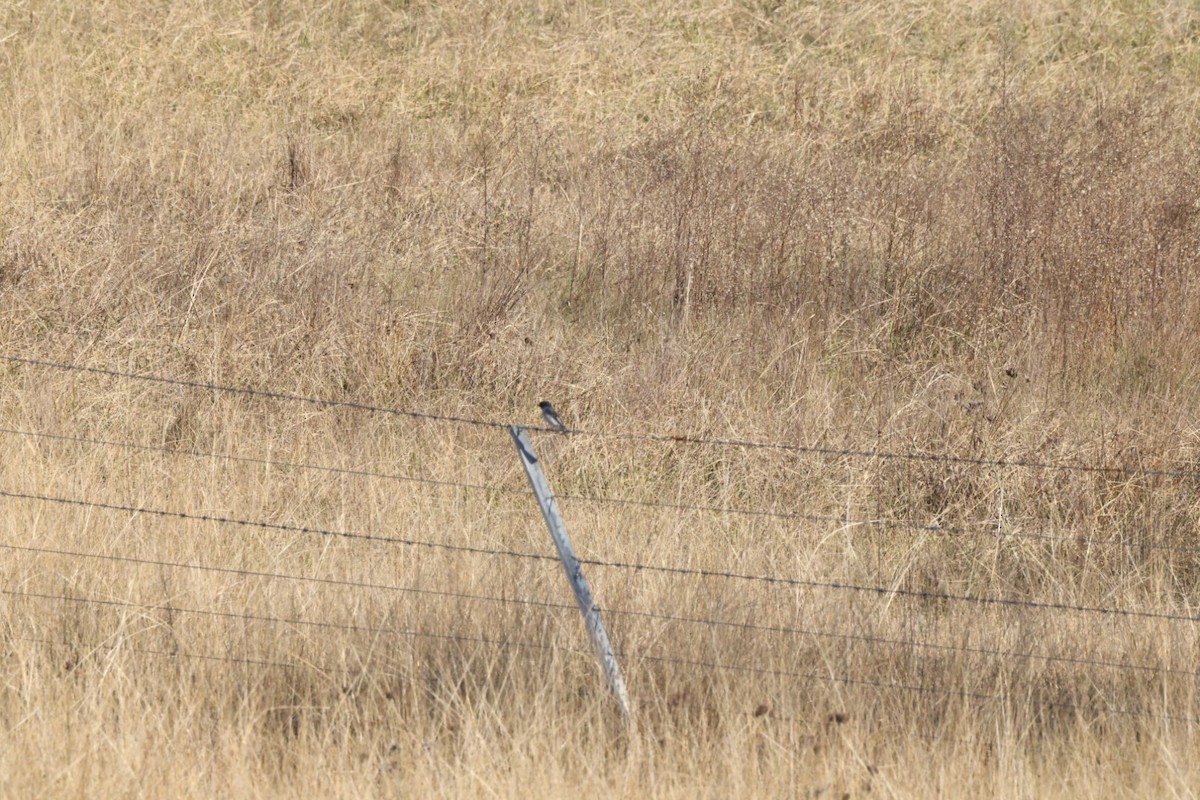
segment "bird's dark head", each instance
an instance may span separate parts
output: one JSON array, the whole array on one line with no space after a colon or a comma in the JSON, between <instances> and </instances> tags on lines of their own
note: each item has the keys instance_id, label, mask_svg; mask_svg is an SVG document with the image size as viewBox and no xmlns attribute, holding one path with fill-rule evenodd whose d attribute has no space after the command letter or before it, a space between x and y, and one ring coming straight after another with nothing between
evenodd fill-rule
<instances>
[{"instance_id":1,"label":"bird's dark head","mask_svg":"<svg viewBox=\"0 0 1200 800\"><path fill-rule=\"evenodd\" d=\"M551 407L550 402L544 400L538 403L538 407L544 411L545 410Z\"/></svg>"}]
</instances>

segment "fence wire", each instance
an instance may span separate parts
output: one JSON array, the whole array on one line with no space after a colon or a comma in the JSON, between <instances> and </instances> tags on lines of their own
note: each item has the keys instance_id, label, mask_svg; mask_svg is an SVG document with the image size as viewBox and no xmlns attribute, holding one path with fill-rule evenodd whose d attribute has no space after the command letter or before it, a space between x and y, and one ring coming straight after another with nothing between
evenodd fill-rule
<instances>
[{"instance_id":1,"label":"fence wire","mask_svg":"<svg viewBox=\"0 0 1200 800\"><path fill-rule=\"evenodd\" d=\"M1030 651L1020 651L946 644L912 639L899 639L836 631L818 630L782 625L770 625L708 617L691 616L610 606L597 608L606 616L639 618L708 628L846 641L851 643L982 656L1020 661L1034 661L1096 667L1119 671L1148 673L1175 677L1200 678L1200 672L1166 667L1075 656L1054 655ZM0 549L42 555L49 555L174 569L371 590L543 609L550 611L572 611L578 607L572 604L479 594L441 589L432 589L209 565L0 543ZM248 616L230 613L226 616L274 622L289 621L263 616ZM328 628L354 630L358 627L323 623ZM148 606L151 610L182 611L168 606ZM0 590L0 593L15 595L28 593Z\"/></svg>"},{"instance_id":2,"label":"fence wire","mask_svg":"<svg viewBox=\"0 0 1200 800\"><path fill-rule=\"evenodd\" d=\"M1200 477L1199 469L1175 469L1059 463L1020 458L990 458L949 454L876 450L865 448L841 448L683 434L665 434L567 429L566 433L601 438L744 449L772 450L830 457L859 458L883 461L905 461L956 464L977 467L1012 468L1135 476L1166 477L1192 479ZM487 428L506 429L511 423L374 405L352 401L327 399L249 387L241 387L75 364L0 353L0 360L14 364L98 375L116 379L133 380L206 391L305 404L325 408L335 408ZM556 434L560 431L542 426L523 426L534 431Z\"/></svg>"},{"instance_id":3,"label":"fence wire","mask_svg":"<svg viewBox=\"0 0 1200 800\"><path fill-rule=\"evenodd\" d=\"M903 683L811 671L788 670L656 654L637 650L621 650L616 655L630 663L654 663L672 666L801 681L807 683L827 683L990 703L1003 703L1012 699L1003 695L991 694L933 684ZM320 627L347 628L369 632L385 632L404 637L480 645L506 649L587 655L586 651L541 643L418 630L363 628L357 626L329 625L319 622L226 612L217 612L164 605L146 606L127 602L23 592L1 591L9 596L84 604L107 605L142 611L170 611L177 613ZM269 667L287 670L312 670L326 676L347 671L347 666L318 665L308 661L294 662L213 654L175 648L163 649L112 641L86 643L64 637L57 640L31 636L9 635L9 640L67 647L77 652L124 651L173 659L195 659L258 667ZM1047 700L1038 704L1040 708L1057 710L1198 724L1200 719L1140 709L1129 709L1091 702L1087 705ZM387 677L398 677L385 669L375 673Z\"/></svg>"},{"instance_id":4,"label":"fence wire","mask_svg":"<svg viewBox=\"0 0 1200 800\"><path fill-rule=\"evenodd\" d=\"M871 594L925 600L932 600L1011 608L1022 608L1183 622L1200 622L1200 615L1000 597L909 589L891 586L877 586L838 581L822 581L774 575L758 575L728 571L610 560L578 559L579 564L601 568L611 568L639 572L739 581L800 588ZM243 526L285 532L431 549L475 555L483 555L546 562L558 562L558 556L499 548L488 548L409 538L394 537L230 517L133 506L83 499L0 490L0 497L44 502L103 510L224 525Z\"/></svg>"},{"instance_id":5,"label":"fence wire","mask_svg":"<svg viewBox=\"0 0 1200 800\"><path fill-rule=\"evenodd\" d=\"M924 523L909 520L856 518L845 515L823 515L801 512L704 504L674 503L568 492L554 495L559 500L709 514L757 517L835 525L848 530L858 528L888 529L930 533L942 536L969 536L1002 539L1024 539L1082 546L1099 546L1132 548L1140 550L1200 554L1200 546L1153 542L1134 542L1116 537L1104 539L1082 535L1054 534L1000 527L994 522L961 524ZM143 452L152 452L173 457L188 457L269 466L286 470L304 470L470 490L485 493L533 498L529 489L431 478L387 472L237 455L190 449L0 427L0 434Z\"/></svg>"},{"instance_id":6,"label":"fence wire","mask_svg":"<svg viewBox=\"0 0 1200 800\"><path fill-rule=\"evenodd\" d=\"M976 468L1017 469L1098 474L1125 477L1165 477L1189 480L1200 477L1200 469L1048 462L1018 457L989 458L954 454L833 447L693 435L568 429L567 434L583 437L748 450L769 450L825 457L952 464ZM912 589L617 560L581 559L578 563L591 567L923 600L1181 622L1199 622L1200 616L1182 613ZM621 608L604 608L604 614L657 620L694 626L838 640L873 647L899 647L1116 670L1120 672L1196 679L1200 672L1093 658L879 637L861 633L815 630ZM1200 552L1200 547L1003 530L991 523L953 525L886 519L861 520L782 510L652 501L586 494L562 494L559 499L696 513L739 515L824 524L904 529L942 535L982 535L1191 553ZM554 555L205 514L0 489L0 497L226 526L238 526L399 546L433 549L464 554L555 563ZM348 624L244 612L210 610L0 588L9 598L114 608L141 613L187 614L276 625L469 643L522 650L580 653L584 651L547 644L415 629ZM506 422L441 414L334 399L0 354L0 362L247 397L489 429L509 428ZM22 552L285 580L560 611L575 608L570 604L411 587L0 543L0 549ZM356 469L5 428L0 434L244 463L496 493L529 496L529 490ZM618 654L635 661L925 694L988 702L1003 702L1011 698L928 684L888 683L867 678L693 659L629 649ZM329 669L317 665L142 648L134 651L174 658L194 658L262 667ZM1103 706L1103 713L1197 723L1185 716ZM83 649L131 649L124 643L99 642ZM1077 704L1048 702L1044 706L1083 711ZM80 647L79 643L27 638L35 642ZM529 426L533 431L550 432L549 428Z\"/></svg>"}]
</instances>

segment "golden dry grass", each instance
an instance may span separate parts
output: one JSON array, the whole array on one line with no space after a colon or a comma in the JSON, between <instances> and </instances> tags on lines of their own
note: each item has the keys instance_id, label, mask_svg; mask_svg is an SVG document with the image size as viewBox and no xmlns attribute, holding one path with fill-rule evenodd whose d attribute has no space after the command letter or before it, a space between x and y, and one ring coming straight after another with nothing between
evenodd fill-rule
<instances>
[{"instance_id":1,"label":"golden dry grass","mask_svg":"<svg viewBox=\"0 0 1200 800\"><path fill-rule=\"evenodd\" d=\"M10 4L0 14L0 353L423 411L532 424L543 396L582 430L707 436L847 448L1175 470L1196 470L1200 230L1200 13L1191 2L1115 2L1067 11L1047 1L926 3L360 3ZM900 589L903 595L600 568L587 570L624 662L639 721L631 733L616 719L572 609L487 602L437 592L570 604L555 564L6 497L1 503L4 642L0 782L4 796L800 796L1190 796L1197 788L1195 622L917 598L944 593L1193 616L1200 605L1196 479L831 456L581 435L536 440L557 492L950 526L959 533L562 500L582 557ZM0 490L493 549L550 551L533 502L513 494L281 466L314 464L521 490L524 483L505 432L2 363ZM17 435L14 429L144 444L148 451ZM624 611L729 621L714 627Z\"/></svg>"}]
</instances>

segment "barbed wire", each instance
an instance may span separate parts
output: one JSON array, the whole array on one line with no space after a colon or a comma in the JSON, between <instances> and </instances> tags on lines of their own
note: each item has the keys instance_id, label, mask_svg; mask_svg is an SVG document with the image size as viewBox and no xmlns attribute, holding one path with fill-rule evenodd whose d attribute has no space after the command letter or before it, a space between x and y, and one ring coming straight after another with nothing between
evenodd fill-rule
<instances>
[{"instance_id":1,"label":"barbed wire","mask_svg":"<svg viewBox=\"0 0 1200 800\"><path fill-rule=\"evenodd\" d=\"M477 490L488 492L533 497L529 488L519 489L483 484L427 478L388 472L307 463L182 448L163 445L152 445L123 441L0 427L0 434L44 439L96 446L104 446L135 451L159 453L165 455L221 460L287 469L310 470L359 477L376 478L404 482Z\"/></svg>"},{"instance_id":2,"label":"barbed wire","mask_svg":"<svg viewBox=\"0 0 1200 800\"><path fill-rule=\"evenodd\" d=\"M433 589L360 581L254 570L250 569L160 560L137 557L10 544L0 542L0 549L23 552L89 559L146 566L151 566L235 575L241 577L249 577L317 584L349 588L365 589L514 605L557 610L578 608L575 604L474 594L443 589Z\"/></svg>"},{"instance_id":3,"label":"barbed wire","mask_svg":"<svg viewBox=\"0 0 1200 800\"><path fill-rule=\"evenodd\" d=\"M919 640L900 639L832 631L817 630L778 625L769 625L710 618L684 616L611 607L598 609L607 615L644 617L658 620L750 631L839 640L861 643L969 654L1021 661L1029 660L1105 668L1120 671L1142 672L1190 678L1200 678L1200 672L1167 667L1071 656L1052 655L1028 651L1018 651L962 645L950 645Z\"/></svg>"},{"instance_id":4,"label":"barbed wire","mask_svg":"<svg viewBox=\"0 0 1200 800\"><path fill-rule=\"evenodd\" d=\"M809 629L788 626L741 622L708 617L695 617L609 606L596 609L604 616L624 616L710 627L851 641L860 643L964 653L1019 660L1031 660L1106 668L1121 671L1138 671L1184 677L1200 677L1200 672L1157 666L1079 657L956 645ZM0 543L0 548L15 551L224 574L376 590L540 608L558 611L577 609L572 604L475 594L441 589L431 589L281 573L125 556ZM335 628L344 626L328 624Z\"/></svg>"},{"instance_id":5,"label":"barbed wire","mask_svg":"<svg viewBox=\"0 0 1200 800\"><path fill-rule=\"evenodd\" d=\"M421 412L349 401L324 399L301 395L244 387L236 387L207 382L164 377L146 374L22 357L0 353L0 360L12 363L99 375L107 377L135 380L173 386L280 401L297 402L327 408L341 408L350 410L485 427L503 429L508 427L502 423L466 417Z\"/></svg>"},{"instance_id":6,"label":"barbed wire","mask_svg":"<svg viewBox=\"0 0 1200 800\"><path fill-rule=\"evenodd\" d=\"M0 427L0 434L52 440L177 456L222 460L288 469L309 470L360 477L366 477L474 490L491 493L534 497L529 488L520 489L483 484L427 478L393 473L237 455L190 449L36 431ZM968 532L965 527L945 526L898 520L873 520L775 510L729 507L712 505L671 503L573 493L555 494L555 499L646 508L762 517L859 526L922 530L944 533Z\"/></svg>"},{"instance_id":7,"label":"barbed wire","mask_svg":"<svg viewBox=\"0 0 1200 800\"><path fill-rule=\"evenodd\" d=\"M596 437L754 449L770 449L827 456L947 463L1000 468L1026 468L1133 476L1200 477L1200 471L1053 463L1022 459L993 459L941 454L819 447L772 442L684 436L573 430L568 433ZM1200 617L1162 612L1045 602L852 584L627 562L580 559L580 563L597 567L760 582L805 588L839 590L935 600L1196 622ZM477 554L548 561L556 560L554 556L496 548L487 548L149 508L0 490L0 496L227 525L236 525ZM1146 665L894 639L610 608L605 613L657 618L677 622L930 649L1197 677L1200 673ZM493 428L506 428L504 423L260 390L0 355L2 361L277 400ZM374 633L475 642L506 647L585 652L530 643L418 631L155 605L149 606L123 601L1 590L7 596L82 603ZM970 533L966 527L891 520L859 520L794 512L661 502L563 493L560 499L673 510L746 515L817 522L919 530L942 534ZM221 454L4 429L3 433L200 457L223 458L235 461L505 493L528 495L526 490ZM800 679L819 680L993 701L1007 698L919 684L889 684L871 680L699 661L639 653L621 653L651 661ZM119 557L124 561L379 588L484 601L569 609L571 605L314 578ZM1026 538L1190 552L1200 551L1197 547L995 530L996 537ZM296 664L165 651L161 655L295 668ZM1198 722L1186 717L1105 707L1104 713ZM0 544L4 548L82 556L90 555ZM1078 705L1049 703L1053 706L1078 709Z\"/></svg>"},{"instance_id":8,"label":"barbed wire","mask_svg":"<svg viewBox=\"0 0 1200 800\"><path fill-rule=\"evenodd\" d=\"M844 516L699 504L688 504L573 493L554 494L556 500L704 513L759 517L839 525L849 528L862 527L917 531L949 536L986 536L997 539L1025 539L1086 546L1109 546L1178 553L1200 553L1200 546L1153 542L1136 542L1118 538L1099 539L1086 536L1058 535L1032 531L1002 530L993 522L960 524L922 523L908 520L855 518ZM308 470L463 489L514 496L533 497L530 490L475 483L436 479L385 472L238 455L199 450L0 427L0 434L109 447L175 456L223 460L288 469Z\"/></svg>"},{"instance_id":9,"label":"barbed wire","mask_svg":"<svg viewBox=\"0 0 1200 800\"><path fill-rule=\"evenodd\" d=\"M303 662L286 662L242 657L224 656L173 649L168 650L152 649L127 644L123 642L118 644L93 642L86 644L64 638L58 640L10 634L6 637L11 641L20 641L87 650L103 649L114 650L126 650L134 653L175 658L196 659L244 665L273 667L290 670L305 669L314 670L327 675L348 670L345 666L334 667ZM480 637L420 632L411 632L411 637L426 638L497 646L503 649L519 645L528 649L578 653L583 651L567 648L561 648ZM50 597L59 600L71 600L65 597ZM385 671L383 675L396 675Z\"/></svg>"},{"instance_id":10,"label":"barbed wire","mask_svg":"<svg viewBox=\"0 0 1200 800\"><path fill-rule=\"evenodd\" d=\"M122 601L0 590L0 594L16 597L112 606L123 608L328 628L346 629L369 633L387 633L405 637L460 642L517 649L589 655L586 650L538 643L458 634L364 626L350 626L326 622L187 608L168 605L148 605ZM840 684L988 702L1005 702L1008 697L934 685L887 682L873 679L754 666L659 655L637 651L617 651L619 658L693 668L697 667L722 671ZM158 650L124 644L95 643L81 649L126 649L132 652L175 658L201 659L255 666L267 666L289 669L308 668L326 674L340 670L310 664L214 655L176 649ZM1103 714L1196 723L1200 720L1184 716L1118 708L1106 704L1097 710ZM11 639L79 648L79 643L66 640L56 641L33 637L10 636ZM1077 704L1046 700L1042 705L1078 712L1085 709Z\"/></svg>"},{"instance_id":11,"label":"barbed wire","mask_svg":"<svg viewBox=\"0 0 1200 800\"><path fill-rule=\"evenodd\" d=\"M686 666L752 674L771 677L779 677L803 680L810 682L826 682L929 695L935 695L987 702L1004 702L1011 698L1004 696L971 691L964 689L948 689L942 686L919 684L895 683L863 678L855 678L839 675L782 670L745 665L739 665L636 653L618 652L619 657ZM1192 724L1200 724L1200 718L1113 707L1106 704L1099 711L1103 714L1148 719L1161 719ZM1058 701L1042 701L1045 707L1078 712L1085 710L1080 705Z\"/></svg>"},{"instance_id":12,"label":"barbed wire","mask_svg":"<svg viewBox=\"0 0 1200 800\"><path fill-rule=\"evenodd\" d=\"M1200 622L1200 616L1163 612L973 595L858 584L836 581L821 581L769 575L755 575L722 570L713 570L595 559L577 559L581 565L645 572L743 581L801 588L819 589L1016 608L1027 608L1184 622ZM160 517L257 528L448 551L549 562L558 560L557 556L498 548L485 548L406 538L399 538L269 522L140 507L63 497L0 490L0 497L38 501L136 514L141 513Z\"/></svg>"},{"instance_id":13,"label":"barbed wire","mask_svg":"<svg viewBox=\"0 0 1200 800\"><path fill-rule=\"evenodd\" d=\"M590 655L588 651L576 648L564 647L514 640L435 632L425 630L356 625L298 618L287 618L239 612L189 608L167 604L147 604L128 601L0 589L0 594L16 597L67 602L85 605L94 605L170 614L182 614L247 621L373 634L384 634L399 637L457 641L538 650Z\"/></svg>"},{"instance_id":14,"label":"barbed wire","mask_svg":"<svg viewBox=\"0 0 1200 800\"><path fill-rule=\"evenodd\" d=\"M968 528L890 519L856 519L843 516L814 514L810 513L697 504L673 503L570 493L555 493L554 499L667 510L712 513L842 525L849 527L859 526L877 528L903 529L944 533L969 533Z\"/></svg>"},{"instance_id":15,"label":"barbed wire","mask_svg":"<svg viewBox=\"0 0 1200 800\"><path fill-rule=\"evenodd\" d=\"M965 602L974 604L1100 614L1183 622L1200 622L1200 616L1128 609L1015 599L1008 598L947 593L857 584L835 581L819 581L768 575L754 575L721 570L712 570L641 564L633 562L605 561L590 559L579 559L580 564L629 570L764 583L799 588L823 589L905 597L927 600Z\"/></svg>"},{"instance_id":16,"label":"barbed wire","mask_svg":"<svg viewBox=\"0 0 1200 800\"><path fill-rule=\"evenodd\" d=\"M908 520L855 518L844 516L807 514L802 512L788 512L673 503L569 494L555 494L555 498L673 510L706 512L765 517L840 525L846 528L863 527L926 532L939 535L985 537L999 540L1010 539L1022 539L1088 546L1109 546L1177 553L1200 554L1200 547L1168 543L1132 541L1118 538L1099 539L1086 536L1049 534L1041 532L1005 529L992 522L959 524L923 523Z\"/></svg>"},{"instance_id":17,"label":"barbed wire","mask_svg":"<svg viewBox=\"0 0 1200 800\"><path fill-rule=\"evenodd\" d=\"M204 660L243 665L277 668L292 670L308 666L303 664L239 657L223 656L187 651L152 650L122 644L102 643L95 642L83 644L78 641L72 641L65 639L51 639L7 633L3 637L9 641L17 641L91 651L102 649L109 650L122 649L137 653L195 660Z\"/></svg>"},{"instance_id":18,"label":"barbed wire","mask_svg":"<svg viewBox=\"0 0 1200 800\"><path fill-rule=\"evenodd\" d=\"M947 454L890 451L860 448L838 448L730 438L708 437L674 434L653 434L567 429L566 433L600 438L747 449L765 449L823 456L958 464L1002 468L1016 468L1133 476L1188 478L1200 478L1200 469L1167 469L1121 466L1116 467L1082 464L1067 464L1015 458L988 458ZM303 403L320 407L337 408L500 429L509 427L507 423L460 416L443 415L341 400L332 400L288 393L173 378L24 357L0 353L0 360L16 364L70 371L267 399ZM547 433L562 433L544 426L523 426L529 430Z\"/></svg>"},{"instance_id":19,"label":"barbed wire","mask_svg":"<svg viewBox=\"0 0 1200 800\"><path fill-rule=\"evenodd\" d=\"M558 562L557 556L523 552L499 548L486 548L406 538L394 537L264 521L244 519L207 514L194 514L185 512L31 493L16 492L0 489L0 497L47 502L64 505L94 508L103 510L225 525L233 525L293 533L432 549L481 555L502 556L532 560Z\"/></svg>"},{"instance_id":20,"label":"barbed wire","mask_svg":"<svg viewBox=\"0 0 1200 800\"><path fill-rule=\"evenodd\" d=\"M467 489L491 493L534 497L530 489L436 479L385 472L229 454L207 451L36 431L0 427L0 434L109 447L168 455L229 461L289 469L297 469ZM901 520L854 519L842 516L812 514L797 512L697 504L685 504L573 493L555 494L555 499L602 504L772 518L860 526L921 530L942 533L968 533L966 526L943 526L937 523L926 524ZM980 523L979 528L989 524Z\"/></svg>"},{"instance_id":21,"label":"barbed wire","mask_svg":"<svg viewBox=\"0 0 1200 800\"><path fill-rule=\"evenodd\" d=\"M975 457L949 454L890 451L859 448L841 448L724 438L701 437L684 435L623 433L569 429L568 433L587 435L603 438L650 441L675 444L702 445L743 449L774 450L831 457L860 458L887 461L902 461L956 464L1001 468L1020 468L1050 471L1075 472L1132 476L1186 478L1200 478L1200 469L1167 469L1121 466L1113 467L1097 465L1060 463L1024 459Z\"/></svg>"}]
</instances>

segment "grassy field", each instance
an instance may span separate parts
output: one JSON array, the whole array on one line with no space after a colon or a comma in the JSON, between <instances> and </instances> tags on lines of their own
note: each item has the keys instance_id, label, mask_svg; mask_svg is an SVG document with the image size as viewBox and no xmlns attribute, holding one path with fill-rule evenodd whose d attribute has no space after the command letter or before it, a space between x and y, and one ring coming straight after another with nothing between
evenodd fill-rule
<instances>
[{"instance_id":1,"label":"grassy field","mask_svg":"<svg viewBox=\"0 0 1200 800\"><path fill-rule=\"evenodd\" d=\"M553 552L505 430L0 361L1 793L4 797L729 796L794 797L1192 797L1199 791L1200 423L1200 11L1193 2L1116 0L1077 10L1043 0L944 2L439 3L30 3L0 7L0 355L508 423L538 424L537 401L550 398L578 435L534 437L577 548L584 559L790 579L789 583L589 565L587 573L622 658L637 725L623 726L603 685L555 562L313 533L315 529L487 550ZM953 455L990 463L851 456L644 438L648 435L784 443L834 450ZM753 514L619 504L596 497L766 512ZM996 466L994 459L1107 469Z\"/></svg>"}]
</instances>

